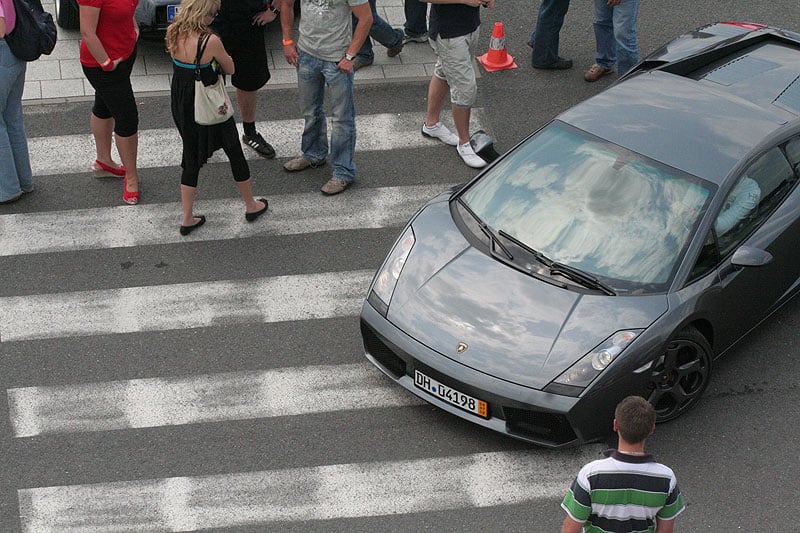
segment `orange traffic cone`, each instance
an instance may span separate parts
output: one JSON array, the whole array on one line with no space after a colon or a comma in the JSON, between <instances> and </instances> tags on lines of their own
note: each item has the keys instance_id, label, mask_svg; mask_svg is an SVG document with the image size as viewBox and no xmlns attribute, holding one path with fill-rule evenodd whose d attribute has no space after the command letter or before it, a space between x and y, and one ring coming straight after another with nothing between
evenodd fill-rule
<instances>
[{"instance_id":1,"label":"orange traffic cone","mask_svg":"<svg viewBox=\"0 0 800 533\"><path fill-rule=\"evenodd\" d=\"M495 22L492 36L487 54L477 57L478 60L488 72L518 68L512 56L508 54L506 49L503 25L501 22Z\"/></svg>"}]
</instances>

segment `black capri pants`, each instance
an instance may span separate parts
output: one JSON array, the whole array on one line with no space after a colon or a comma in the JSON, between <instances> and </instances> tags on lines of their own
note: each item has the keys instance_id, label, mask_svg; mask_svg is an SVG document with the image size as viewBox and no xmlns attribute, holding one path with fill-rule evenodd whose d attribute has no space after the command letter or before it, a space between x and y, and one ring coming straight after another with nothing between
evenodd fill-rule
<instances>
[{"instance_id":1,"label":"black capri pants","mask_svg":"<svg viewBox=\"0 0 800 533\"><path fill-rule=\"evenodd\" d=\"M107 72L98 67L87 67L82 65L83 72L95 91L95 97L92 112L95 116L101 119L114 118L114 132L121 137L130 137L138 132L138 111L130 80L132 70L136 57L136 46L131 54L126 60L120 62L114 70Z\"/></svg>"}]
</instances>

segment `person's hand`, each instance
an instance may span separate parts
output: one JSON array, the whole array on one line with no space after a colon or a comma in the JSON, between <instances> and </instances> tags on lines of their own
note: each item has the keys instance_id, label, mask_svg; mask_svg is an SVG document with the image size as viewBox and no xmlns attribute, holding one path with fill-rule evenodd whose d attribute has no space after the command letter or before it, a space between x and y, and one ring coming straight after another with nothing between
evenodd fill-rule
<instances>
[{"instance_id":1,"label":"person's hand","mask_svg":"<svg viewBox=\"0 0 800 533\"><path fill-rule=\"evenodd\" d=\"M288 44L283 46L284 52L285 57L288 63L296 68L298 67L298 60L299 54L295 45L293 44Z\"/></svg>"},{"instance_id":2,"label":"person's hand","mask_svg":"<svg viewBox=\"0 0 800 533\"><path fill-rule=\"evenodd\" d=\"M337 65L340 70L341 71L347 74L353 72L353 61L349 60L346 58L342 58Z\"/></svg>"},{"instance_id":3,"label":"person's hand","mask_svg":"<svg viewBox=\"0 0 800 533\"><path fill-rule=\"evenodd\" d=\"M264 26L273 21L277 18L277 14L269 9L260 12L255 15L252 20L252 24L259 26Z\"/></svg>"},{"instance_id":4,"label":"person's hand","mask_svg":"<svg viewBox=\"0 0 800 533\"><path fill-rule=\"evenodd\" d=\"M494 7L495 3L495 0L484 0L482 3L483 7L490 8Z\"/></svg>"},{"instance_id":5,"label":"person's hand","mask_svg":"<svg viewBox=\"0 0 800 533\"><path fill-rule=\"evenodd\" d=\"M467 5L471 7L479 7L484 4L487 0L462 0L462 3Z\"/></svg>"},{"instance_id":6,"label":"person's hand","mask_svg":"<svg viewBox=\"0 0 800 533\"><path fill-rule=\"evenodd\" d=\"M122 59L121 58L117 58L117 59L112 60L111 65L107 68L103 68L104 72L110 72L115 70ZM101 64L101 69L102 67L102 65Z\"/></svg>"}]
</instances>

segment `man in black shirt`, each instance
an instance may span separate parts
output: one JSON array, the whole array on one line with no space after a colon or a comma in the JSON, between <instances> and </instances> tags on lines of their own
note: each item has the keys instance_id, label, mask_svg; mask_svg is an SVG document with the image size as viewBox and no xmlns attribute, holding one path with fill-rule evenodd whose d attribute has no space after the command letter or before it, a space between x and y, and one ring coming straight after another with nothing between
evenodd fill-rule
<instances>
[{"instance_id":1,"label":"man in black shirt","mask_svg":"<svg viewBox=\"0 0 800 533\"><path fill-rule=\"evenodd\" d=\"M264 39L264 26L275 19L278 13L269 0L221 0L220 9L213 25L214 30L218 32L226 49L234 60L235 72L230 79L236 89L237 99L242 116L244 133L242 141L261 155L267 158L275 157L274 148L255 130L256 104L256 91L265 85L270 78Z\"/></svg>"},{"instance_id":2,"label":"man in black shirt","mask_svg":"<svg viewBox=\"0 0 800 533\"><path fill-rule=\"evenodd\" d=\"M471 110L477 96L477 82L472 60L479 33L480 21L480 6L493 7L496 0L463 0L459 3L453 3L453 0L423 0L432 4L429 23L430 43L437 55L437 60L428 90L428 100L425 122L422 127L422 136L439 139L446 144L456 147L461 158L469 167L478 168L485 166L486 162L475 153L470 144L469 125ZM440 122L440 113L449 91L453 120L457 132L457 136Z\"/></svg>"}]
</instances>

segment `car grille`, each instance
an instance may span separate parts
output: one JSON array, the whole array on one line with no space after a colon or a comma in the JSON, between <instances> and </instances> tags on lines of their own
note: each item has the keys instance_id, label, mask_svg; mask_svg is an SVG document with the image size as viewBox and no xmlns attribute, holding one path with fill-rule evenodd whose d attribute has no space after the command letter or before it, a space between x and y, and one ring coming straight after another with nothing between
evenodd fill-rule
<instances>
[{"instance_id":1,"label":"car grille","mask_svg":"<svg viewBox=\"0 0 800 533\"><path fill-rule=\"evenodd\" d=\"M362 320L361 327L365 350L397 379L406 374L406 363L399 357L385 344L380 340L372 329Z\"/></svg>"},{"instance_id":2,"label":"car grille","mask_svg":"<svg viewBox=\"0 0 800 533\"><path fill-rule=\"evenodd\" d=\"M546 441L558 445L573 441L577 438L565 416L557 414L509 407L503 407L506 420L506 427L508 432L524 438L530 438L539 441Z\"/></svg>"}]
</instances>

